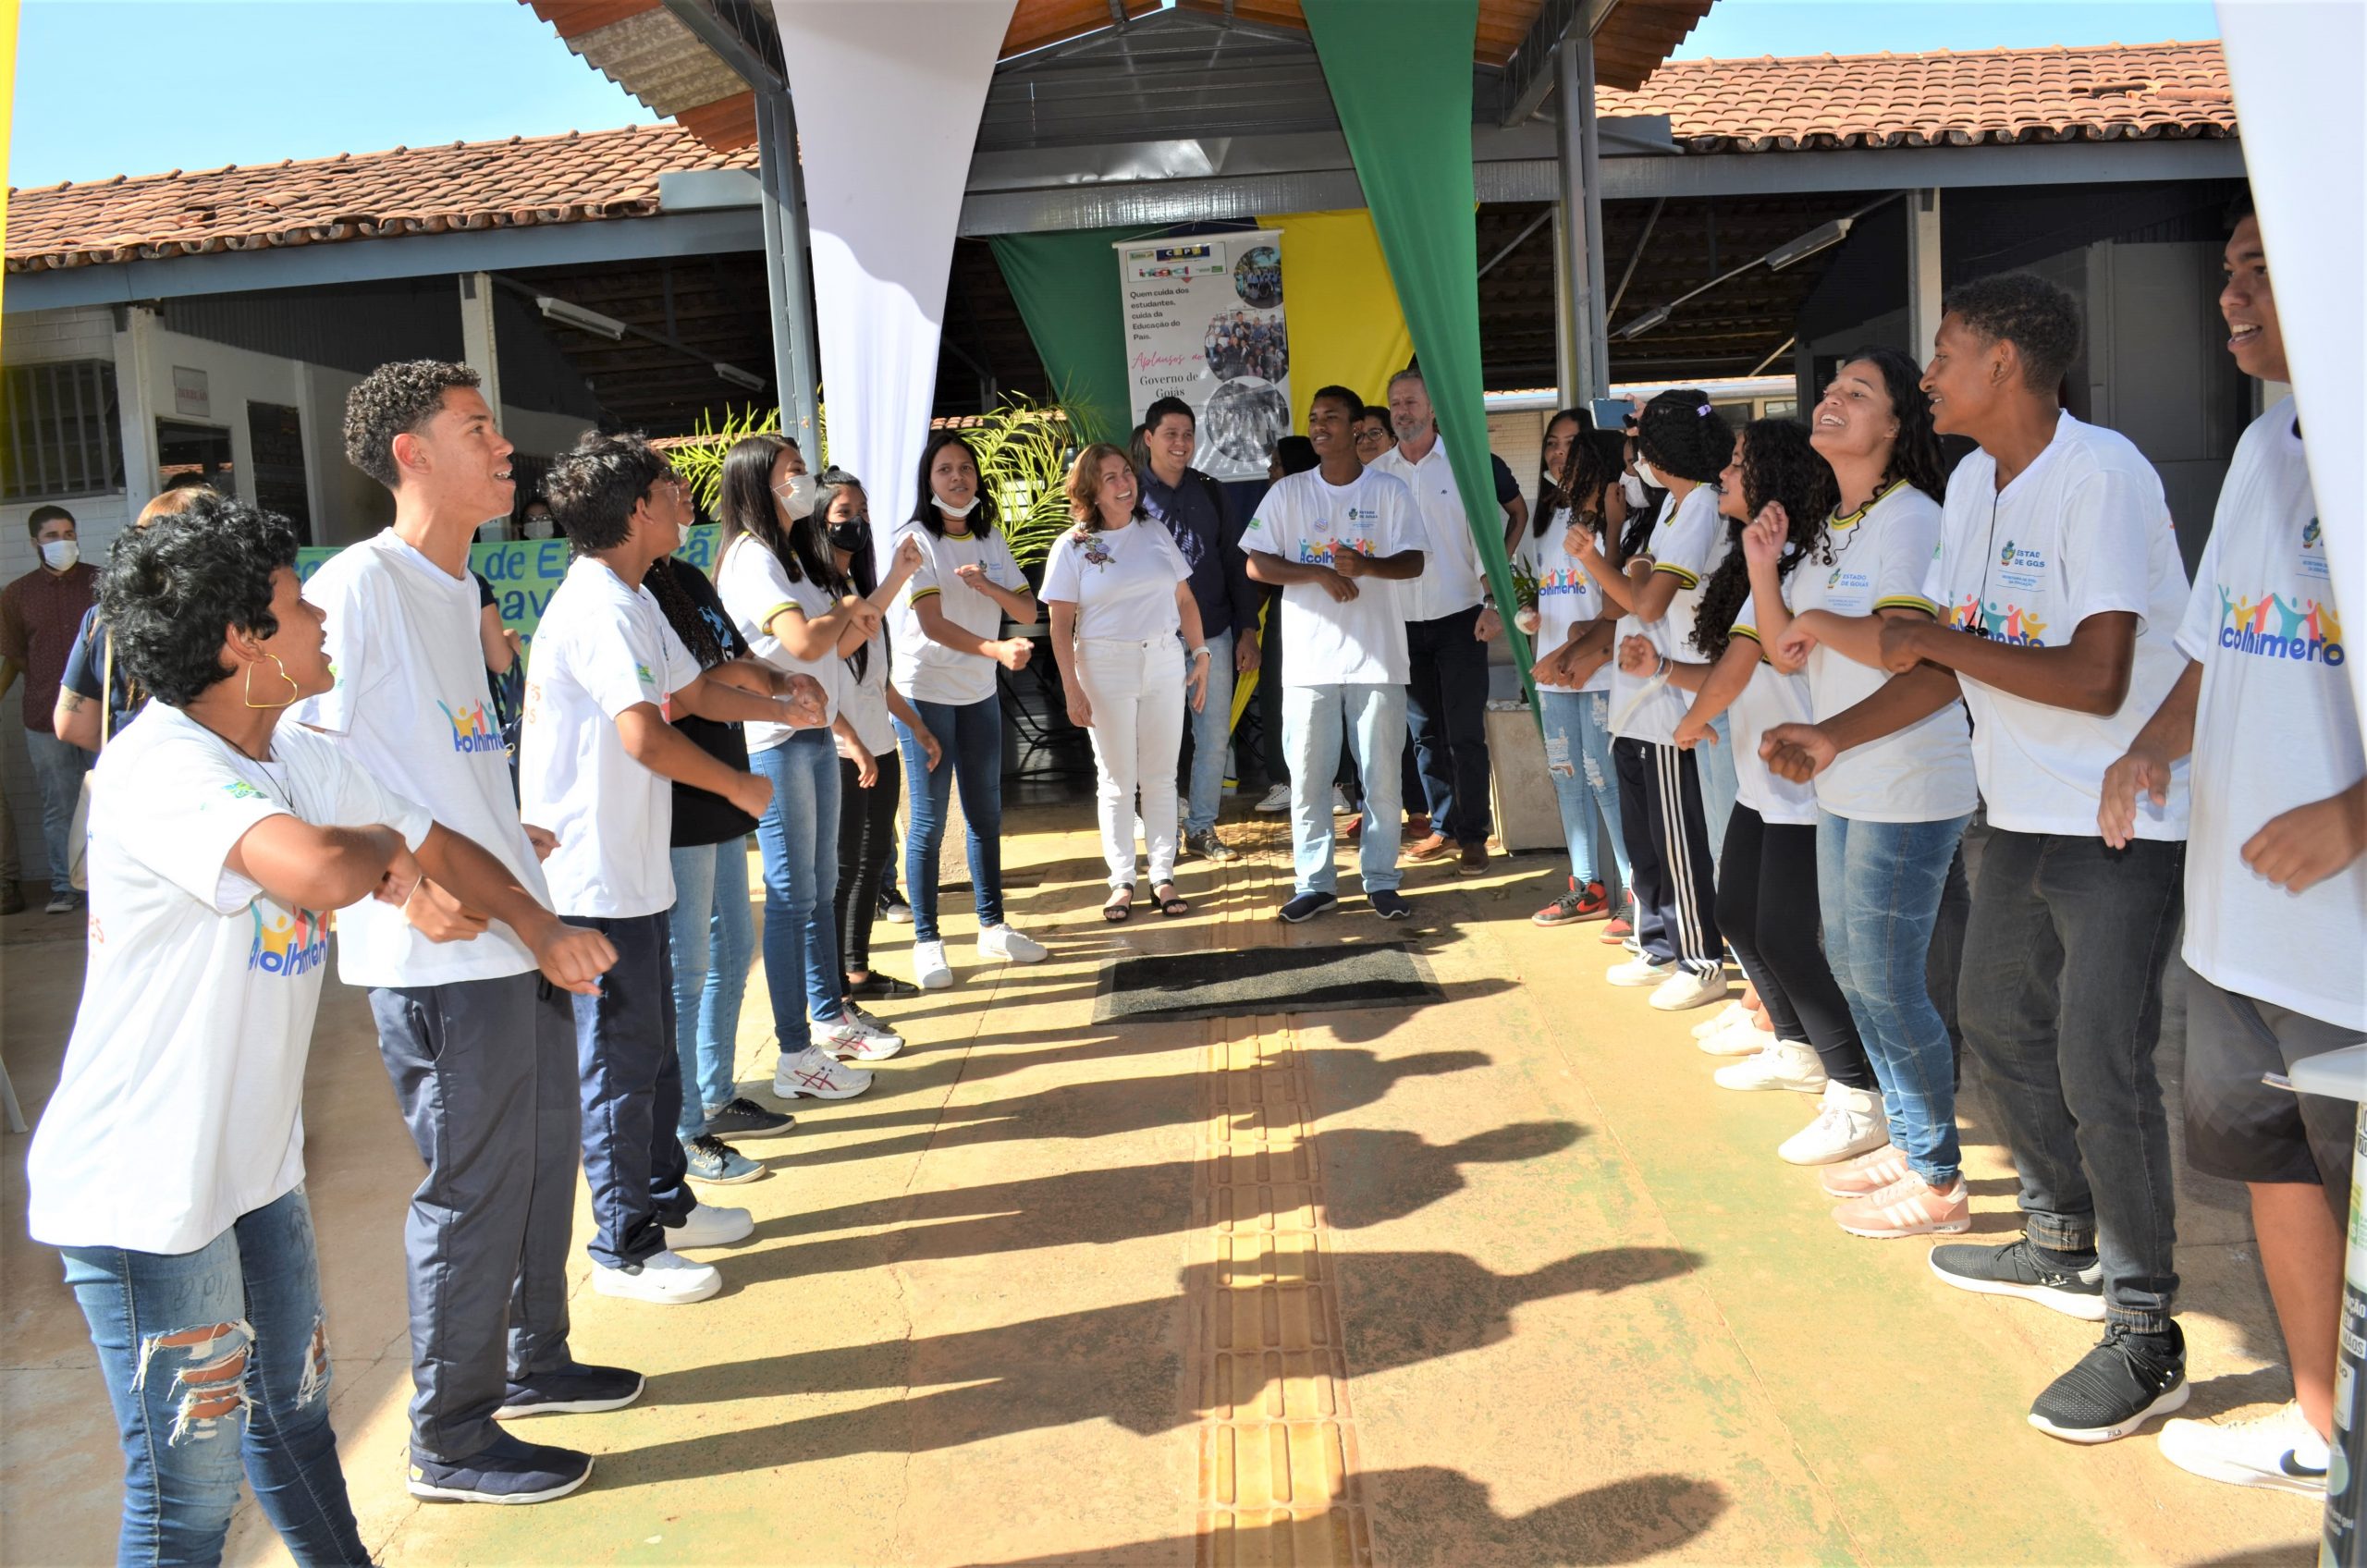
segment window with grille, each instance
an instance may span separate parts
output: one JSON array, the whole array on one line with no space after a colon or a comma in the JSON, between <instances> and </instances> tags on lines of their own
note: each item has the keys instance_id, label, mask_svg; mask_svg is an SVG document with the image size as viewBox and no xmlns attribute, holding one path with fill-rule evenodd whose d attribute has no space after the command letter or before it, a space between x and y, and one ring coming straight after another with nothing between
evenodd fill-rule
<instances>
[{"instance_id":1,"label":"window with grille","mask_svg":"<svg viewBox=\"0 0 2367 1568\"><path fill-rule=\"evenodd\" d=\"M120 491L124 482L115 367L111 361L79 361L0 367L0 501L43 500Z\"/></svg>"}]
</instances>

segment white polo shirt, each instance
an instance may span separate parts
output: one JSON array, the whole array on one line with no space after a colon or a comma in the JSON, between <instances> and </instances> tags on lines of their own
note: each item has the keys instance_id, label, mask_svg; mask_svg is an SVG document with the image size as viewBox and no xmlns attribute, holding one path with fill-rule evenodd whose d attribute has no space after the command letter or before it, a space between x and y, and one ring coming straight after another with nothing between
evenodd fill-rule
<instances>
[{"instance_id":1,"label":"white polo shirt","mask_svg":"<svg viewBox=\"0 0 2367 1568\"><path fill-rule=\"evenodd\" d=\"M1430 451L1417 462L1404 458L1401 447L1392 447L1368 466L1403 483L1412 501L1412 516L1425 557L1424 572L1397 585L1401 612L1408 622L1436 619L1481 604L1485 592L1478 551L1442 438L1434 437Z\"/></svg>"}]
</instances>

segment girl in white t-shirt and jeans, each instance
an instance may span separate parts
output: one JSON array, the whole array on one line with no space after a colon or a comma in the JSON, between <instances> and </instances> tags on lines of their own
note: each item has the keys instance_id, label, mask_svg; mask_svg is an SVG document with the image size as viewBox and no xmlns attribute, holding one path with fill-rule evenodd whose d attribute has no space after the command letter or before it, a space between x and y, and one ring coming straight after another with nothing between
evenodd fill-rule
<instances>
[{"instance_id":1,"label":"girl in white t-shirt and jeans","mask_svg":"<svg viewBox=\"0 0 2367 1568\"><path fill-rule=\"evenodd\" d=\"M1050 614L1051 644L1062 676L1071 719L1090 733L1097 766L1098 817L1111 892L1103 911L1105 921L1122 922L1131 914L1135 876L1135 799L1138 787L1153 900L1163 917L1189 912L1173 881L1177 837L1176 778L1187 696L1194 713L1206 702L1210 656L1190 583L1190 567L1165 528L1150 524L1134 470L1126 454L1108 443L1095 443L1077 457L1065 485L1079 527L1054 543L1045 571L1042 598Z\"/></svg>"}]
</instances>

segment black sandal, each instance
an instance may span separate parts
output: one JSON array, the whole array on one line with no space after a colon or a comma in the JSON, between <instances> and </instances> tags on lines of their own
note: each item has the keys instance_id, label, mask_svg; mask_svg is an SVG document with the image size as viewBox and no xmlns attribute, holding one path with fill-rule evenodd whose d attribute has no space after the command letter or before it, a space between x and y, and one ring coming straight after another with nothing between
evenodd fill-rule
<instances>
[{"instance_id":1,"label":"black sandal","mask_svg":"<svg viewBox=\"0 0 2367 1568\"><path fill-rule=\"evenodd\" d=\"M1106 922L1112 924L1123 923L1131 917L1133 899L1134 891L1133 885L1129 884L1113 889L1102 909L1102 916ZM1122 894L1123 901L1119 901Z\"/></svg>"},{"instance_id":2,"label":"black sandal","mask_svg":"<svg viewBox=\"0 0 2367 1568\"><path fill-rule=\"evenodd\" d=\"M1175 891L1175 885L1171 880L1158 885L1169 888L1169 896L1159 898L1154 888L1154 898L1162 917L1172 918L1190 913L1190 904Z\"/></svg>"}]
</instances>

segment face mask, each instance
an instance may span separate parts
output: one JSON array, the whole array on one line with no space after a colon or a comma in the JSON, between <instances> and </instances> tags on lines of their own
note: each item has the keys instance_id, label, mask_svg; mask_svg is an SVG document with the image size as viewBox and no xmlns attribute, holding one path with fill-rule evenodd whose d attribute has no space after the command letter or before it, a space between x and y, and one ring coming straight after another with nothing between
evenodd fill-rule
<instances>
[{"instance_id":1,"label":"face mask","mask_svg":"<svg viewBox=\"0 0 2367 1568\"><path fill-rule=\"evenodd\" d=\"M1632 472L1622 475L1622 490L1624 497L1631 508L1640 508L1646 504L1647 498L1646 486L1643 481Z\"/></svg>"},{"instance_id":2,"label":"face mask","mask_svg":"<svg viewBox=\"0 0 2367 1568\"><path fill-rule=\"evenodd\" d=\"M530 540L543 540L554 537L554 521L548 515L538 515L526 518L523 526L523 537Z\"/></svg>"},{"instance_id":3,"label":"face mask","mask_svg":"<svg viewBox=\"0 0 2367 1568\"><path fill-rule=\"evenodd\" d=\"M858 519L845 521L830 526L829 540L834 549L845 551L851 554L860 554L869 542L869 527L865 521Z\"/></svg>"},{"instance_id":4,"label":"face mask","mask_svg":"<svg viewBox=\"0 0 2367 1568\"><path fill-rule=\"evenodd\" d=\"M1669 487L1662 476L1650 464L1639 457L1635 465L1635 474L1645 487L1654 489L1665 489Z\"/></svg>"},{"instance_id":5,"label":"face mask","mask_svg":"<svg viewBox=\"0 0 2367 1568\"><path fill-rule=\"evenodd\" d=\"M80 560L79 545L74 539L63 539L46 542L41 545L40 551L44 565L54 571L63 572L73 567Z\"/></svg>"},{"instance_id":6,"label":"face mask","mask_svg":"<svg viewBox=\"0 0 2367 1568\"><path fill-rule=\"evenodd\" d=\"M803 521L810 515L814 508L817 487L816 482L810 473L798 473L791 477L784 485L777 487L775 492L781 499L785 508L792 520Z\"/></svg>"},{"instance_id":7,"label":"face mask","mask_svg":"<svg viewBox=\"0 0 2367 1568\"><path fill-rule=\"evenodd\" d=\"M978 505L979 496L974 495L969 502L957 509L939 497L932 496L933 505L949 520L961 520L968 518Z\"/></svg>"}]
</instances>

